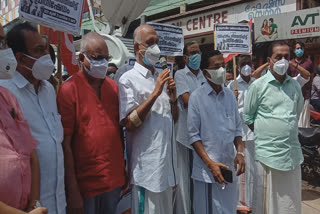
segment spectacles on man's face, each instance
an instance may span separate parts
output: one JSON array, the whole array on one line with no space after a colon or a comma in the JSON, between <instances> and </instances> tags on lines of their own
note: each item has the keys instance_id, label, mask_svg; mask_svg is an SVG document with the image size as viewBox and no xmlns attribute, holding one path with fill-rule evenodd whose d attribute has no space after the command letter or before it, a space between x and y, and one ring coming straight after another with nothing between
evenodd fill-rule
<instances>
[{"instance_id":1,"label":"spectacles on man's face","mask_svg":"<svg viewBox=\"0 0 320 214\"><path fill-rule=\"evenodd\" d=\"M98 61L105 59L110 62L112 60L112 56L111 55L107 56L101 55L89 54L87 55L89 59L93 60Z\"/></svg>"}]
</instances>

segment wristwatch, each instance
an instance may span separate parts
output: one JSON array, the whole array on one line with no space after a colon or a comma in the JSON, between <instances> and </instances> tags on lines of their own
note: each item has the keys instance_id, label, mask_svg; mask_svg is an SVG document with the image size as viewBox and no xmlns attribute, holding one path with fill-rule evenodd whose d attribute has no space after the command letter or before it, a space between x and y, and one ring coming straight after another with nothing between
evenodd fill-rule
<instances>
[{"instance_id":1,"label":"wristwatch","mask_svg":"<svg viewBox=\"0 0 320 214\"><path fill-rule=\"evenodd\" d=\"M38 200L33 201L35 202L35 204L33 208L35 209L41 207L42 207L40 201Z\"/></svg>"}]
</instances>

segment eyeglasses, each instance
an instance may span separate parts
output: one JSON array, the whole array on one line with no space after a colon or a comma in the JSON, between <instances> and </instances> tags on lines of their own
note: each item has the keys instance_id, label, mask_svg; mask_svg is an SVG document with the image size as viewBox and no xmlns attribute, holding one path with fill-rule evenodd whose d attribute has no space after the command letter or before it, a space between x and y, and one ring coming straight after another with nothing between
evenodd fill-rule
<instances>
[{"instance_id":1,"label":"eyeglasses","mask_svg":"<svg viewBox=\"0 0 320 214\"><path fill-rule=\"evenodd\" d=\"M108 61L109 63L111 61L113 57L111 55L107 56L101 55L93 55L95 54L89 55L87 53L87 55L89 58L90 59L97 61L103 60L104 59Z\"/></svg>"}]
</instances>

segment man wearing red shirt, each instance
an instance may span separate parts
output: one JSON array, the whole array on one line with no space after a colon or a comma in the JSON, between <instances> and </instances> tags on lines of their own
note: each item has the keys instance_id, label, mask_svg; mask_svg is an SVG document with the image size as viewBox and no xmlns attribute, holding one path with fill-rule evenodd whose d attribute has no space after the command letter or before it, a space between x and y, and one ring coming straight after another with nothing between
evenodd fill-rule
<instances>
[{"instance_id":1,"label":"man wearing red shirt","mask_svg":"<svg viewBox=\"0 0 320 214\"><path fill-rule=\"evenodd\" d=\"M66 183L67 205L69 214L112 214L116 212L116 208L120 197L121 189L125 182L123 149L120 136L119 115L118 87L114 81L106 77L108 65L109 55L107 44L99 34L95 33L88 33L82 40L79 58L82 70L75 74L61 86L58 95L58 105L61 116L64 129L64 137L63 146L65 157Z\"/></svg>"}]
</instances>

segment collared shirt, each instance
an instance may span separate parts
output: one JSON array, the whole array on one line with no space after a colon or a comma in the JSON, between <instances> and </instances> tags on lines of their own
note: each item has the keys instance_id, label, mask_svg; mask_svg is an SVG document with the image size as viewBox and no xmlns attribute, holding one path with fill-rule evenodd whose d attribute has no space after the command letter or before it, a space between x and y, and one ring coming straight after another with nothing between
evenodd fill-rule
<instances>
[{"instance_id":1,"label":"collared shirt","mask_svg":"<svg viewBox=\"0 0 320 214\"><path fill-rule=\"evenodd\" d=\"M309 80L307 83L306 82L302 88L302 92L304 97L304 99L310 99L311 94L311 90L312 82L309 78ZM313 68L312 61L308 58L306 58L304 57L299 65L309 71L311 75L313 72ZM297 68L293 67L295 66L290 65L287 72L289 76L294 77L298 76L300 73ZM290 61L295 63L293 64L296 64L295 59L293 59Z\"/></svg>"},{"instance_id":2,"label":"collared shirt","mask_svg":"<svg viewBox=\"0 0 320 214\"><path fill-rule=\"evenodd\" d=\"M123 186L125 181L124 174L124 161L122 144L120 135L119 114L118 88L115 82L106 77L100 89L101 93L101 99L98 98L95 92L82 72L80 71L69 78L61 87L58 94L58 105L62 120L65 135L72 136L72 146L76 175L80 191L84 197L93 197L102 193L109 192L118 187Z\"/></svg>"},{"instance_id":3,"label":"collared shirt","mask_svg":"<svg viewBox=\"0 0 320 214\"><path fill-rule=\"evenodd\" d=\"M175 79L178 101L179 113L179 117L177 123L177 131L176 140L180 143L184 145L189 147L189 140L187 124L187 117L188 109L184 107L184 103L182 99L182 95L188 92L191 96L191 93L203 84L206 80L201 70L199 72L197 76L193 74L187 66L184 67L186 68L176 71L174 79Z\"/></svg>"},{"instance_id":4,"label":"collared shirt","mask_svg":"<svg viewBox=\"0 0 320 214\"><path fill-rule=\"evenodd\" d=\"M298 122L301 111L302 111L304 102L300 86L297 82L287 75L285 81L281 84L276 80L271 72L268 73L254 82L249 88L245 102L243 118L246 124L254 124L254 132L256 137L255 142L255 155L256 159L269 167L279 170L286 171L292 170L302 163L303 159L301 148L298 138Z\"/></svg>"},{"instance_id":5,"label":"collared shirt","mask_svg":"<svg viewBox=\"0 0 320 214\"><path fill-rule=\"evenodd\" d=\"M238 108L242 122L243 120L243 115L244 101L247 94L248 88L255 80L256 79L251 77L249 82L244 81L240 74L237 78L237 89L239 94L238 97ZM242 129L242 137L243 141L250 141L254 140L254 135L253 133L247 125L243 122ZM231 88L229 89L234 90L234 86L235 86L234 80L233 80L229 83L228 88Z\"/></svg>"},{"instance_id":6,"label":"collared shirt","mask_svg":"<svg viewBox=\"0 0 320 214\"><path fill-rule=\"evenodd\" d=\"M41 178L40 185L40 200L43 206L49 209L51 214L64 214L66 205L64 185L64 165L63 152L61 144L63 139L63 130L61 122L61 117L57 110L56 97L55 92L51 84L46 81L41 81L38 92L36 93L33 85L18 72L17 72L12 80L6 80L0 81L0 85L1 85L9 89L16 97L21 107L23 114L29 125L33 137L37 140L38 144L36 149L40 165L40 174Z\"/></svg>"},{"instance_id":7,"label":"collared shirt","mask_svg":"<svg viewBox=\"0 0 320 214\"><path fill-rule=\"evenodd\" d=\"M176 145L173 130L173 121L171 113L171 107L169 101L169 95L164 91L157 99L140 127L133 131L128 131L127 136L127 151L129 163L129 169L131 180L131 184L137 185L145 188L153 192L163 192L168 188L176 185L178 179L176 173ZM153 91L156 84L158 73L153 74L147 69L136 62L133 69L127 72L120 78L119 85L120 113L120 122L131 112L146 101Z\"/></svg>"},{"instance_id":8,"label":"collared shirt","mask_svg":"<svg viewBox=\"0 0 320 214\"><path fill-rule=\"evenodd\" d=\"M17 209L24 210L26 208L31 190L31 171L30 162L31 154L36 147L37 143L32 136L27 122L23 116L19 105L16 99L6 88L0 87L0 173L0 201L4 202L4 203Z\"/></svg>"},{"instance_id":9,"label":"collared shirt","mask_svg":"<svg viewBox=\"0 0 320 214\"><path fill-rule=\"evenodd\" d=\"M312 86L311 99L314 100L319 100L320 98L320 77L318 73L314 78L313 81Z\"/></svg>"},{"instance_id":10,"label":"collared shirt","mask_svg":"<svg viewBox=\"0 0 320 214\"><path fill-rule=\"evenodd\" d=\"M202 141L203 147L211 160L222 163L230 167L230 169L234 169L234 161L235 155L234 138L242 135L242 122L238 110L236 99L232 91L226 87L222 87L222 90L217 94L215 90L206 82L192 93L189 100L188 115L188 121L189 141L190 145L198 141ZM192 174L192 178L207 183L214 183L215 181L211 172L197 153L194 153L193 167Z\"/></svg>"}]
</instances>

